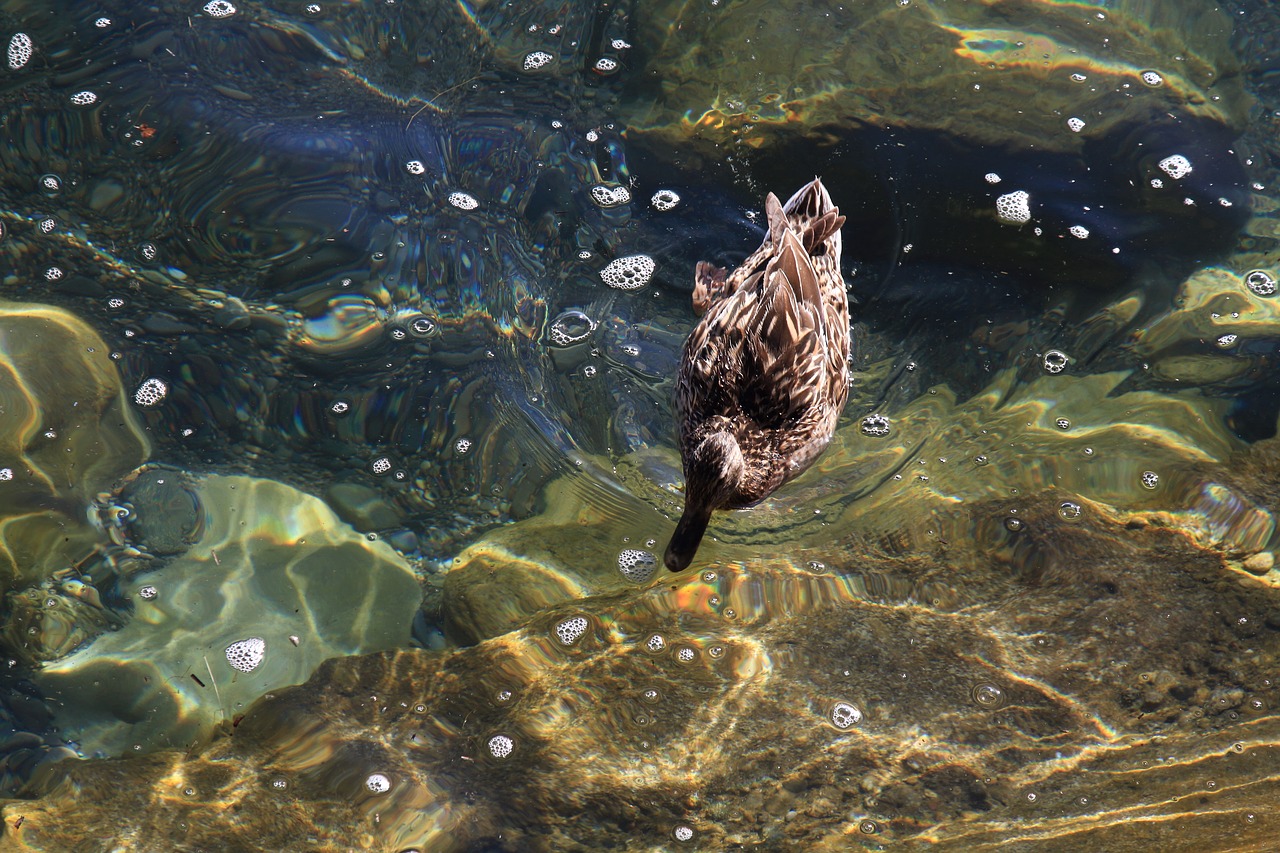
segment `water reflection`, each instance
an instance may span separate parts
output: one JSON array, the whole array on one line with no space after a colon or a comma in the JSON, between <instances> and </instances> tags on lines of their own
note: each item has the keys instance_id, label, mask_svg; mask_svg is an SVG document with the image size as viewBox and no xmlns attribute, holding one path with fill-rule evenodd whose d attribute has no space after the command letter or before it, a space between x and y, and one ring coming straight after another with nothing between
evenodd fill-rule
<instances>
[{"instance_id":1,"label":"water reflection","mask_svg":"<svg viewBox=\"0 0 1280 853\"><path fill-rule=\"evenodd\" d=\"M1266 844L1276 732L1275 379L1274 91L1263 71L1267 33L1204 4L942 4L915 1L817 10L792 4L541 6L358 4L8 4L8 67L0 86L0 254L8 303L1 312L0 560L6 571L3 776L6 838L17 849L62 850L100 838L134 838L140 849L319 846L433 850L901 846L1194 849L1208 838ZM683 503L668 403L696 259L732 266L759 243L763 192L789 192L819 172L850 222L855 382L846 418L817 466L759 508L725 517L690 574L661 576L652 557ZM1244 22L1270 14L1242 3Z\"/></svg>"}]
</instances>

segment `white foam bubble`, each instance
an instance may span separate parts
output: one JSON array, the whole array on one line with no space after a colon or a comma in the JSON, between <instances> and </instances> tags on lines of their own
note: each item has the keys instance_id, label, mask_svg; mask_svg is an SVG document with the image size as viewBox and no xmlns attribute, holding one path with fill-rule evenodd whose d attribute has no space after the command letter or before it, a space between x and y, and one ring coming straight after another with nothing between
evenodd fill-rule
<instances>
[{"instance_id":1,"label":"white foam bubble","mask_svg":"<svg viewBox=\"0 0 1280 853\"><path fill-rule=\"evenodd\" d=\"M1172 178L1178 180L1189 174L1194 170L1188 158L1180 154L1175 154L1163 159L1158 163L1158 167Z\"/></svg>"},{"instance_id":2,"label":"white foam bubble","mask_svg":"<svg viewBox=\"0 0 1280 853\"><path fill-rule=\"evenodd\" d=\"M667 211L672 209L678 205L680 201L680 196L672 190L664 189L655 193L651 199L651 203L654 208L660 211Z\"/></svg>"},{"instance_id":3,"label":"white foam bubble","mask_svg":"<svg viewBox=\"0 0 1280 853\"><path fill-rule=\"evenodd\" d=\"M656 268L654 260L646 255L633 255L614 259L600 273L602 280L611 287L623 290L637 289L647 284Z\"/></svg>"},{"instance_id":4,"label":"white foam bubble","mask_svg":"<svg viewBox=\"0 0 1280 853\"><path fill-rule=\"evenodd\" d=\"M589 626L588 620L583 616L579 615L564 619L555 626L555 634L561 644L567 646L573 646L584 636Z\"/></svg>"},{"instance_id":5,"label":"white foam bubble","mask_svg":"<svg viewBox=\"0 0 1280 853\"><path fill-rule=\"evenodd\" d=\"M25 66L33 55L34 49L32 39L25 33L20 32L14 34L9 41L7 51L8 67L12 70L18 70Z\"/></svg>"},{"instance_id":6,"label":"white foam bubble","mask_svg":"<svg viewBox=\"0 0 1280 853\"><path fill-rule=\"evenodd\" d=\"M85 90L76 93L70 96L71 103L78 106L88 106L97 102L98 96L92 91Z\"/></svg>"},{"instance_id":7,"label":"white foam bubble","mask_svg":"<svg viewBox=\"0 0 1280 853\"><path fill-rule=\"evenodd\" d=\"M501 759L507 758L514 752L514 741L509 736L500 734L491 737L488 742L487 746L490 753L494 758Z\"/></svg>"},{"instance_id":8,"label":"white foam bubble","mask_svg":"<svg viewBox=\"0 0 1280 853\"><path fill-rule=\"evenodd\" d=\"M1088 238L1090 232L1084 226L1074 225L1068 229L1071 235L1079 239L1084 239Z\"/></svg>"},{"instance_id":9,"label":"white foam bubble","mask_svg":"<svg viewBox=\"0 0 1280 853\"><path fill-rule=\"evenodd\" d=\"M232 643L225 651L226 658L232 667L241 672L250 673L260 665L265 656L266 643L262 638L252 637Z\"/></svg>"},{"instance_id":10,"label":"white foam bubble","mask_svg":"<svg viewBox=\"0 0 1280 853\"><path fill-rule=\"evenodd\" d=\"M597 72L607 74L614 72L618 67L617 61L608 57L602 57L596 61L594 67Z\"/></svg>"},{"instance_id":11,"label":"white foam bubble","mask_svg":"<svg viewBox=\"0 0 1280 853\"><path fill-rule=\"evenodd\" d=\"M863 434L872 437L883 437L888 435L890 431L890 421L888 417L880 414L872 414L863 418L860 424L860 429Z\"/></svg>"},{"instance_id":12,"label":"white foam bubble","mask_svg":"<svg viewBox=\"0 0 1280 853\"><path fill-rule=\"evenodd\" d=\"M205 13L214 18L224 18L236 14L237 10L235 6L227 0L211 0L211 2L206 3L203 9Z\"/></svg>"},{"instance_id":13,"label":"white foam bubble","mask_svg":"<svg viewBox=\"0 0 1280 853\"><path fill-rule=\"evenodd\" d=\"M419 160L408 160L405 165L406 171L413 175L421 175L425 173L425 165Z\"/></svg>"},{"instance_id":14,"label":"white foam bubble","mask_svg":"<svg viewBox=\"0 0 1280 853\"><path fill-rule=\"evenodd\" d=\"M648 551L637 549L624 549L618 556L617 563L620 573L627 579L635 583L643 583L648 581L656 571L657 564L655 555Z\"/></svg>"},{"instance_id":15,"label":"white foam bubble","mask_svg":"<svg viewBox=\"0 0 1280 853\"><path fill-rule=\"evenodd\" d=\"M528 71L535 70L544 66L551 62L554 58L551 54L544 51L533 51L525 56L523 63L523 70Z\"/></svg>"},{"instance_id":16,"label":"white foam bubble","mask_svg":"<svg viewBox=\"0 0 1280 853\"><path fill-rule=\"evenodd\" d=\"M375 773L366 778L365 785L370 792L377 794L385 793L391 789L391 783L388 777L380 773Z\"/></svg>"},{"instance_id":17,"label":"white foam bubble","mask_svg":"<svg viewBox=\"0 0 1280 853\"><path fill-rule=\"evenodd\" d=\"M831 709L829 716L832 723L837 729L848 730L862 720L862 712L855 706L847 702L836 702Z\"/></svg>"},{"instance_id":18,"label":"white foam bubble","mask_svg":"<svg viewBox=\"0 0 1280 853\"><path fill-rule=\"evenodd\" d=\"M984 176L985 181L990 184L997 184L1001 182L1002 178L998 173L990 172Z\"/></svg>"},{"instance_id":19,"label":"white foam bubble","mask_svg":"<svg viewBox=\"0 0 1280 853\"><path fill-rule=\"evenodd\" d=\"M629 203L632 197L628 188L623 186L614 186L599 184L592 187L590 191L592 198L599 206L609 208Z\"/></svg>"},{"instance_id":20,"label":"white foam bubble","mask_svg":"<svg viewBox=\"0 0 1280 853\"><path fill-rule=\"evenodd\" d=\"M1067 119L1067 127L1073 132L1079 133L1086 126L1086 122L1082 119L1078 117L1072 117Z\"/></svg>"},{"instance_id":21,"label":"white foam bubble","mask_svg":"<svg viewBox=\"0 0 1280 853\"><path fill-rule=\"evenodd\" d=\"M139 407L150 408L158 405L166 399L168 392L168 385L161 379L153 377L145 380L137 389L134 396L135 402Z\"/></svg>"},{"instance_id":22,"label":"white foam bubble","mask_svg":"<svg viewBox=\"0 0 1280 853\"><path fill-rule=\"evenodd\" d=\"M587 339L596 327L596 323L582 311L570 310L562 313L555 318L549 326L548 335L552 344L559 346L571 346Z\"/></svg>"},{"instance_id":23,"label":"white foam bubble","mask_svg":"<svg viewBox=\"0 0 1280 853\"><path fill-rule=\"evenodd\" d=\"M449 194L448 199L449 204L457 208L464 210L472 210L478 208L478 200L469 194L460 191L456 191Z\"/></svg>"},{"instance_id":24,"label":"white foam bubble","mask_svg":"<svg viewBox=\"0 0 1280 853\"><path fill-rule=\"evenodd\" d=\"M1048 373L1053 374L1061 373L1066 368L1069 363L1069 357L1061 351L1057 350L1049 350L1044 354L1042 362L1043 369Z\"/></svg>"},{"instance_id":25,"label":"white foam bubble","mask_svg":"<svg viewBox=\"0 0 1280 853\"><path fill-rule=\"evenodd\" d=\"M1002 221L1014 224L1020 224L1028 222L1031 217L1029 201L1029 194L1025 191L1019 190L1001 195L996 201L997 216Z\"/></svg>"}]
</instances>

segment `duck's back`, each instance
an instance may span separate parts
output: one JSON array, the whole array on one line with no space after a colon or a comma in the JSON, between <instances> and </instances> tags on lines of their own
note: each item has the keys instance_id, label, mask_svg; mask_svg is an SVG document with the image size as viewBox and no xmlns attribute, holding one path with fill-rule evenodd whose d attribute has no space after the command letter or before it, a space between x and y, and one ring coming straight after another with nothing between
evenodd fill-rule
<instances>
[{"instance_id":1,"label":"duck's back","mask_svg":"<svg viewBox=\"0 0 1280 853\"><path fill-rule=\"evenodd\" d=\"M746 459L746 472L732 506L747 506L759 501L787 480L804 470L826 447L846 400L849 337L847 298L840 270L840 216L817 181L798 192L783 208L771 194L767 206L771 233L761 248L730 276L699 266L699 283L709 295L702 320L686 343L677 392L682 448L696 444L704 435L731 425Z\"/></svg>"}]
</instances>

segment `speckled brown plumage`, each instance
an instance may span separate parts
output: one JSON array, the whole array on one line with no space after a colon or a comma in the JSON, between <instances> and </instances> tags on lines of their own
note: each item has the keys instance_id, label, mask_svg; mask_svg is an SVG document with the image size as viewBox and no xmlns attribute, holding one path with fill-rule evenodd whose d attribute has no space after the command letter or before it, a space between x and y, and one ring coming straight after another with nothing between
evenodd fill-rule
<instances>
[{"instance_id":1,"label":"speckled brown plumage","mask_svg":"<svg viewBox=\"0 0 1280 853\"><path fill-rule=\"evenodd\" d=\"M807 468L827 446L848 397L849 326L847 296L840 269L842 217L818 178L781 204L771 192L766 201L769 232L761 246L731 273L703 262L697 265L693 303L702 318L685 343L676 386L676 410L686 485L686 506L664 557L667 568L678 572L691 562L714 509L751 507Z\"/></svg>"}]
</instances>

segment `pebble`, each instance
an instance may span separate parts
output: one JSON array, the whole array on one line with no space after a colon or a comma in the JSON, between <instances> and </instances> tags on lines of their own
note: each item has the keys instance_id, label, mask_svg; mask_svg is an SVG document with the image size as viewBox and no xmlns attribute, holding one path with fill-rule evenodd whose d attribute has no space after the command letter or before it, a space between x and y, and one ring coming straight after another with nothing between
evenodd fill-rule
<instances>
[{"instance_id":1,"label":"pebble","mask_svg":"<svg viewBox=\"0 0 1280 853\"><path fill-rule=\"evenodd\" d=\"M1243 568L1247 571L1254 574L1259 575L1265 574L1271 570L1275 563L1275 558L1273 553L1269 551L1263 551L1254 554L1245 559L1242 564Z\"/></svg>"}]
</instances>

